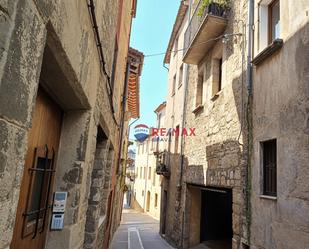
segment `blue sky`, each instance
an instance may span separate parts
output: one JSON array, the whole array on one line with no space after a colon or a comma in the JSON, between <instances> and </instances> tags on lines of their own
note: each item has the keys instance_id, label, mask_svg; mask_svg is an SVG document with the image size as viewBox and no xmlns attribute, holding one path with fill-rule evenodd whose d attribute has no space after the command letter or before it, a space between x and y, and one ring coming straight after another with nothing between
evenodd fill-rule
<instances>
[{"instance_id":1,"label":"blue sky","mask_svg":"<svg viewBox=\"0 0 309 249\"><path fill-rule=\"evenodd\" d=\"M147 55L157 53L165 52L167 47L180 2L180 0L138 0L137 7L137 14L133 22L131 37L131 46ZM157 106L165 100L167 88L167 69L163 67L164 54L159 56L151 57L145 57L144 62L140 85L140 110L141 118L133 125L142 123L151 126L155 125L156 116L154 112ZM131 138L133 133L131 129Z\"/></svg>"}]
</instances>

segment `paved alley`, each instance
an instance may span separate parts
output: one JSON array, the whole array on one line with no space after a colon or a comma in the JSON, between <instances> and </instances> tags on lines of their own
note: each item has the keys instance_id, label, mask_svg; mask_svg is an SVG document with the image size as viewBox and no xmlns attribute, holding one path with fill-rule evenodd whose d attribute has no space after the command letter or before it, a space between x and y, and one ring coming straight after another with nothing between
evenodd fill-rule
<instances>
[{"instance_id":1,"label":"paved alley","mask_svg":"<svg viewBox=\"0 0 309 249\"><path fill-rule=\"evenodd\" d=\"M116 233L113 240L111 248L114 249L174 249L167 242L162 239L158 232L159 230L159 221L154 219L148 215L131 209L124 209L121 224Z\"/></svg>"}]
</instances>

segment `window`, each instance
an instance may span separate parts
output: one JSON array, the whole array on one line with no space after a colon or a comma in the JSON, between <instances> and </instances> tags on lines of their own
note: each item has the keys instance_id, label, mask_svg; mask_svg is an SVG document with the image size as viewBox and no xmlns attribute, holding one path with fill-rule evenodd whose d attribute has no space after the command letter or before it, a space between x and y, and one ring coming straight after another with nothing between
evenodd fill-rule
<instances>
[{"instance_id":1,"label":"window","mask_svg":"<svg viewBox=\"0 0 309 249\"><path fill-rule=\"evenodd\" d=\"M144 190L142 190L142 196L144 196Z\"/></svg>"},{"instance_id":2,"label":"window","mask_svg":"<svg viewBox=\"0 0 309 249\"><path fill-rule=\"evenodd\" d=\"M156 145L155 141L155 137L152 137L151 142L151 151L154 151L155 149L155 143Z\"/></svg>"},{"instance_id":3,"label":"window","mask_svg":"<svg viewBox=\"0 0 309 249\"><path fill-rule=\"evenodd\" d=\"M172 92L172 97L175 93L176 83L176 73L173 78Z\"/></svg>"},{"instance_id":4,"label":"window","mask_svg":"<svg viewBox=\"0 0 309 249\"><path fill-rule=\"evenodd\" d=\"M160 112L158 115L158 128L161 128L161 118L162 114Z\"/></svg>"},{"instance_id":5,"label":"window","mask_svg":"<svg viewBox=\"0 0 309 249\"><path fill-rule=\"evenodd\" d=\"M154 206L157 207L158 205L158 194L155 194L155 201Z\"/></svg>"},{"instance_id":6,"label":"window","mask_svg":"<svg viewBox=\"0 0 309 249\"><path fill-rule=\"evenodd\" d=\"M146 153L150 152L149 151L149 140L147 140L146 143Z\"/></svg>"},{"instance_id":7,"label":"window","mask_svg":"<svg viewBox=\"0 0 309 249\"><path fill-rule=\"evenodd\" d=\"M269 44L273 42L272 41L280 37L280 4L279 0L275 0L270 4L268 10L269 22L269 28L268 26L269 32L269 38L268 42Z\"/></svg>"},{"instance_id":8,"label":"window","mask_svg":"<svg viewBox=\"0 0 309 249\"><path fill-rule=\"evenodd\" d=\"M138 169L140 168L136 168L136 175L138 178L139 173L138 175Z\"/></svg>"},{"instance_id":9,"label":"window","mask_svg":"<svg viewBox=\"0 0 309 249\"><path fill-rule=\"evenodd\" d=\"M177 154L178 152L179 143L180 129L179 125L177 125L176 128L176 132L174 133L175 139L174 149L174 153Z\"/></svg>"},{"instance_id":10,"label":"window","mask_svg":"<svg viewBox=\"0 0 309 249\"><path fill-rule=\"evenodd\" d=\"M156 170L154 168L153 177L153 186L155 186L156 180Z\"/></svg>"},{"instance_id":11,"label":"window","mask_svg":"<svg viewBox=\"0 0 309 249\"><path fill-rule=\"evenodd\" d=\"M142 174L143 168L141 166L140 171L140 177L142 180Z\"/></svg>"},{"instance_id":12,"label":"window","mask_svg":"<svg viewBox=\"0 0 309 249\"><path fill-rule=\"evenodd\" d=\"M218 91L221 91L222 87L222 66L223 62L222 59L223 58L219 59L219 80L218 87Z\"/></svg>"},{"instance_id":13,"label":"window","mask_svg":"<svg viewBox=\"0 0 309 249\"><path fill-rule=\"evenodd\" d=\"M174 48L174 52L173 54L175 57L178 51L178 36L175 40Z\"/></svg>"},{"instance_id":14,"label":"window","mask_svg":"<svg viewBox=\"0 0 309 249\"><path fill-rule=\"evenodd\" d=\"M151 180L151 167L149 167L148 170L148 179Z\"/></svg>"},{"instance_id":15,"label":"window","mask_svg":"<svg viewBox=\"0 0 309 249\"><path fill-rule=\"evenodd\" d=\"M179 70L179 75L178 84L178 88L181 87L181 86L183 82L183 64L182 64Z\"/></svg>"},{"instance_id":16,"label":"window","mask_svg":"<svg viewBox=\"0 0 309 249\"><path fill-rule=\"evenodd\" d=\"M196 90L196 100L195 107L197 107L203 104L203 92L204 76L204 72L202 71L200 71L198 75L197 85Z\"/></svg>"},{"instance_id":17,"label":"window","mask_svg":"<svg viewBox=\"0 0 309 249\"><path fill-rule=\"evenodd\" d=\"M146 167L144 167L144 179L146 179Z\"/></svg>"},{"instance_id":18,"label":"window","mask_svg":"<svg viewBox=\"0 0 309 249\"><path fill-rule=\"evenodd\" d=\"M221 91L222 87L222 65L223 63L222 58L217 58L212 60L212 97L216 96L219 91Z\"/></svg>"},{"instance_id":19,"label":"window","mask_svg":"<svg viewBox=\"0 0 309 249\"><path fill-rule=\"evenodd\" d=\"M258 52L262 51L263 50L276 39L280 38L280 1L278 0L269 1L265 0L262 0L259 5L259 15L258 19L259 23L258 41Z\"/></svg>"},{"instance_id":20,"label":"window","mask_svg":"<svg viewBox=\"0 0 309 249\"><path fill-rule=\"evenodd\" d=\"M266 141L261 143L262 154L263 170L263 194L265 195L276 196L277 194L277 143L276 138L272 140Z\"/></svg>"}]
</instances>

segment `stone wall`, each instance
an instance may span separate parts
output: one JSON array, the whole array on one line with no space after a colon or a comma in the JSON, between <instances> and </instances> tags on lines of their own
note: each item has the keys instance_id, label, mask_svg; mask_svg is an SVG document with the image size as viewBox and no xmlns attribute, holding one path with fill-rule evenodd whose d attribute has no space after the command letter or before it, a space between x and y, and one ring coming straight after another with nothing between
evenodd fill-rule
<instances>
[{"instance_id":1,"label":"stone wall","mask_svg":"<svg viewBox=\"0 0 309 249\"><path fill-rule=\"evenodd\" d=\"M101 125L113 148L114 158L117 158L119 146L119 129L126 60L132 15L131 14L132 1L125 1L121 27L121 36L118 41L119 49L115 85L112 102L115 113L115 118L109 101L109 92L107 82L107 78L102 71L88 8L86 1L44 1L36 0L30 1L18 0L16 1L1 1L0 6L0 45L1 49L0 70L0 212L0 248L8 248L12 237L24 163L24 159L27 149L27 134L31 124L31 118L39 83L58 103L64 111L63 123L55 177L54 190L68 191L68 200L65 215L65 228L60 232L48 232L46 248L82 248L84 244L84 237L89 199L94 190L95 181L91 183L91 179L97 172L93 172L93 166L95 158L97 127ZM104 53L107 74L111 76L114 57L114 49L119 8L118 1L95 1L95 10ZM115 171L117 160L113 160L112 169L109 177L111 189L115 187L118 179ZM113 199L113 203L118 209L122 202L121 197ZM109 235L109 230L104 226L103 231ZM40 77L46 79L43 84ZM119 221L108 220L117 224ZM112 234L107 236L110 240Z\"/></svg>"},{"instance_id":2,"label":"stone wall","mask_svg":"<svg viewBox=\"0 0 309 249\"><path fill-rule=\"evenodd\" d=\"M207 53L199 66L189 65L187 72L185 123L184 127L196 129L196 136L184 138L184 154L183 158L184 170L181 185L179 179L181 172L180 155L172 155L174 161L170 165L172 174L170 179L165 181L165 186L169 193L167 213L167 229L166 234L167 240L179 247L188 248L194 239L194 234L199 234L192 222L190 209L192 202L196 199L188 189L189 184L232 189L233 203L233 248L241 248L241 238L245 241L247 232L245 210L245 178L247 162L247 153L246 146L247 141L245 117L245 105L247 100L246 87L245 57L246 53L246 47L241 36L235 36L223 44L220 39ZM243 32L243 25L247 19L247 1L240 0L231 2L231 9L228 15L228 25L224 33L229 34ZM222 89L213 99L213 68L213 60L222 52L223 62ZM196 89L199 71L204 66L203 101L203 110L193 113L196 107ZM169 101L167 101L167 110L169 107Z\"/></svg>"}]
</instances>

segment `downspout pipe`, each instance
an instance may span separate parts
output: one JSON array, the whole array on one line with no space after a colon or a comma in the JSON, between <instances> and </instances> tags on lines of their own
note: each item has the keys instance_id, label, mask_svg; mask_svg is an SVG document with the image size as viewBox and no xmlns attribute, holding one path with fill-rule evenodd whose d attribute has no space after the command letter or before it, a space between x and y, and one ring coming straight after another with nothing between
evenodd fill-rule
<instances>
[{"instance_id":1,"label":"downspout pipe","mask_svg":"<svg viewBox=\"0 0 309 249\"><path fill-rule=\"evenodd\" d=\"M183 108L182 123L182 128L184 128L186 121L185 123L186 117L187 97L188 88L189 74L189 65L186 65L186 71L184 86ZM185 139L184 135L181 139L181 145L180 152L181 160L180 169L179 186L182 186L183 176L185 159L184 161L184 149L185 143ZM184 232L185 226L184 228L186 221L185 223L186 215L185 217L186 203L186 189L185 187L184 200L184 204L183 202L184 209L183 213L182 230L181 228L182 233L181 248L184 248ZM182 192L182 187L181 190Z\"/></svg>"},{"instance_id":2,"label":"downspout pipe","mask_svg":"<svg viewBox=\"0 0 309 249\"><path fill-rule=\"evenodd\" d=\"M123 140L124 122L125 124L124 118L125 120L126 106L127 102L128 86L129 77L130 71L131 59L129 56L126 67L125 83L122 100L122 109L121 120L120 135L119 144L118 161L118 165L117 173L123 173L120 171L121 161L121 156L123 145L122 140Z\"/></svg>"},{"instance_id":3,"label":"downspout pipe","mask_svg":"<svg viewBox=\"0 0 309 249\"><path fill-rule=\"evenodd\" d=\"M117 120L115 116L115 112L113 102L113 91L111 79L108 73L107 72L106 66L106 62L104 57L103 48L101 41L101 37L100 36L96 17L94 1L92 0L86 0L90 16L91 22L93 27L96 45L98 50L100 63L101 65L101 69L107 80L108 91L109 95L108 97L110 106L112 113L113 119L118 128L119 126Z\"/></svg>"},{"instance_id":4,"label":"downspout pipe","mask_svg":"<svg viewBox=\"0 0 309 249\"><path fill-rule=\"evenodd\" d=\"M186 123L186 114L187 100L187 96L189 81L189 71L190 67L189 64L185 64L185 69L186 67L185 74L184 89L183 104L182 125L181 129L182 127L183 129ZM185 186L184 190L183 203L184 211L183 209L182 220L181 232L182 236L181 243L181 248L185 248L185 242L184 237L185 231L186 215L185 211L187 210L186 200L187 190ZM180 151L181 159L180 170L179 185L182 186L183 177L184 165L185 161L184 159L184 155L185 137L181 137L181 146ZM191 4L189 4L188 13L188 18L187 22L190 22Z\"/></svg>"},{"instance_id":5,"label":"downspout pipe","mask_svg":"<svg viewBox=\"0 0 309 249\"><path fill-rule=\"evenodd\" d=\"M131 126L135 123L141 118L139 117L137 118L132 122L129 124L129 131L128 136L129 138Z\"/></svg>"},{"instance_id":6,"label":"downspout pipe","mask_svg":"<svg viewBox=\"0 0 309 249\"><path fill-rule=\"evenodd\" d=\"M249 95L253 94L252 93L252 80L253 82L252 75L252 61L254 33L254 0L248 0L248 23L249 27L248 38L248 42L247 61L247 86Z\"/></svg>"},{"instance_id":7,"label":"downspout pipe","mask_svg":"<svg viewBox=\"0 0 309 249\"><path fill-rule=\"evenodd\" d=\"M252 99L253 77L253 70L252 59L254 43L254 0L248 0L248 36L247 67L247 89L248 93L247 110L247 124L248 128L247 139L248 144L247 155L246 183L246 191L245 195L246 199L246 211L247 243L250 247L251 233L250 235L251 219L251 169L252 165L251 164L251 160L253 149L253 140L252 117Z\"/></svg>"}]
</instances>

